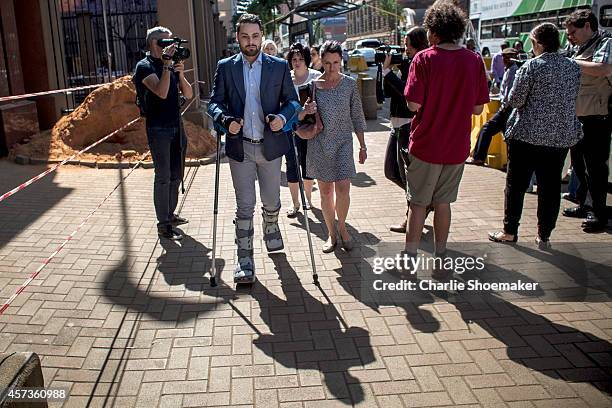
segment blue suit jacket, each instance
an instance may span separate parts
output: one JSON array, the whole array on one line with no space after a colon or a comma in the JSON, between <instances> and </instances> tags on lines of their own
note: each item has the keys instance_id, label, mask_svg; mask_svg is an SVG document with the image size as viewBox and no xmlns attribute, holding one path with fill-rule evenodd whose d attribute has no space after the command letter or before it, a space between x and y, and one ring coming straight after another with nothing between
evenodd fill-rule
<instances>
[{"instance_id":1,"label":"blue suit jacket","mask_svg":"<svg viewBox=\"0 0 612 408\"><path fill-rule=\"evenodd\" d=\"M213 90L208 108L208 112L215 122L220 125L222 114L238 118L244 118L245 96L242 54L236 55L219 61L215 74ZM260 93L264 117L270 114L281 114L289 121L296 114L294 102L298 102L298 98L293 84L287 62L281 59L263 54ZM287 153L289 146L288 138L283 131L273 132L266 123L263 138L264 157L268 160L273 160ZM238 161L243 161L244 157L242 131L234 136L227 137L225 149L227 156Z\"/></svg>"}]
</instances>

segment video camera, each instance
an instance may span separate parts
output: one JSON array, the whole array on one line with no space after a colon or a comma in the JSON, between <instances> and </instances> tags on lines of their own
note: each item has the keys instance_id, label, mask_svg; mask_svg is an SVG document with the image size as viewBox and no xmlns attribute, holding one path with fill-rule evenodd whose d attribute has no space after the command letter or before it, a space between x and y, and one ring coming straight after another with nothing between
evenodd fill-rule
<instances>
[{"instance_id":1,"label":"video camera","mask_svg":"<svg viewBox=\"0 0 612 408\"><path fill-rule=\"evenodd\" d=\"M379 64L380 63L384 63L387 54L391 54L391 65L398 65L402 63L404 58L404 48L398 47L393 47L386 45L385 46L381 46L377 48L375 55L375 63Z\"/></svg>"},{"instance_id":2,"label":"video camera","mask_svg":"<svg viewBox=\"0 0 612 408\"><path fill-rule=\"evenodd\" d=\"M188 43L188 41L177 37L167 39L158 39L157 42L158 45L163 48L167 47L173 44L178 44L172 57L172 59L175 63L180 61L190 59L191 53L189 49L181 46L181 44Z\"/></svg>"},{"instance_id":3,"label":"video camera","mask_svg":"<svg viewBox=\"0 0 612 408\"><path fill-rule=\"evenodd\" d=\"M517 54L516 58L511 58L511 61L515 62L519 68L526 62L530 59L528 54L524 53L521 53Z\"/></svg>"}]
</instances>

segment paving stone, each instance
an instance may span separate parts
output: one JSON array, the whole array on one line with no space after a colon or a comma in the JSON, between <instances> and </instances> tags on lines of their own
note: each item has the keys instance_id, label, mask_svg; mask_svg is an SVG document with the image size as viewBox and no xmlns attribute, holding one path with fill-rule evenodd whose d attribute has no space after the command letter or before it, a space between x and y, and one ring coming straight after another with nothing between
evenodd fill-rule
<instances>
[{"instance_id":1,"label":"paving stone","mask_svg":"<svg viewBox=\"0 0 612 408\"><path fill-rule=\"evenodd\" d=\"M346 406L455 406L512 407L611 406L610 396L603 391L610 381L612 324L612 301L605 296L610 282L598 271L609 265L593 265L588 276L579 275L562 262L549 270L567 241L589 262L606 262L612 241L609 234L582 234L578 220L559 217L554 235L556 256L540 252L531 244L537 232L536 196L526 195L519 243L511 247L488 243L486 233L502 224L505 174L489 168L467 166L453 210L450 243L474 242L504 256L489 277L503 279L531 279L542 283L547 292L541 297L520 298L518 293L483 294L475 298L461 294L428 294L428 298L397 302L389 297L377 304L366 301L362 291L364 258L372 257L386 244L402 248L404 236L388 232L388 226L405 216L405 192L386 181L382 164L389 132L367 132L370 160L356 169L347 224L358 245L352 253L314 254L322 287L311 285L310 256L302 218L278 220L286 245L284 252L269 256L261 240L261 225L256 221L255 251L259 282L250 289L235 290L231 280L235 199L227 160L221 163L217 260L224 281L215 289L209 288L207 274L210 263L214 166L186 167L187 194L180 196L179 209L191 222L181 227L187 237L179 244L158 241L152 197L153 169L136 170L106 201L0 318L0 352L33 351L40 355L47 383L65 385L75 391L65 406L97 406L163 407L186 406L325 407ZM119 169L88 169L82 160L79 167L63 167L0 204L0 292L5 300L117 185ZM0 161L0 193L31 177L31 168L4 161ZM314 247L319 248L325 235L317 189L313 192L315 209L309 213ZM281 187L282 212L290 201L289 189ZM423 243L425 248L432 243L430 232ZM577 286L587 278L588 290ZM111 402L104 400L107 392L114 393ZM553 291L559 298L547 298Z\"/></svg>"}]
</instances>

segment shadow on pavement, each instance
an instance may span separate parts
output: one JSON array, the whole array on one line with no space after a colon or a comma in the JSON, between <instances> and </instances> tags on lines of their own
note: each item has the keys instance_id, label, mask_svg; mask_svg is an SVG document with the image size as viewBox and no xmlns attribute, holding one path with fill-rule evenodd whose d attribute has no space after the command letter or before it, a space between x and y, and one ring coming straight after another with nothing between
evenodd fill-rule
<instances>
[{"instance_id":1,"label":"shadow on pavement","mask_svg":"<svg viewBox=\"0 0 612 408\"><path fill-rule=\"evenodd\" d=\"M122 238L123 256L121 262L104 276L103 293L114 305L119 305L125 308L121 321L102 364L97 378L87 404L88 407L92 405L94 396L104 396L104 406L112 405L125 371L126 363L134 343L142 315L147 315L148 319L180 323L195 319L199 316L213 310L221 303L228 303L235 298L235 291L221 282L217 288L210 289L209 280L203 276L209 270L211 261L208 255L210 250L189 236L185 236L181 243L161 239L161 245L167 251L158 260L157 266L153 260L155 249L141 272L136 272L135 261L129 254L130 231L128 225L127 200L125 182L119 184L120 214L123 230ZM159 269L168 285L185 285L184 289L177 291L175 296L157 295L153 289L155 282L155 272ZM192 170L190 182L186 186L188 192L195 178L198 168ZM216 260L219 276L224 266L223 260ZM107 382L111 383L107 390L102 392L97 389ZM203 299L201 294L206 286L209 297ZM178 211L180 212L188 194L184 194ZM123 180L123 169L118 169L119 181ZM128 320L128 313L138 312L136 316L131 315ZM194 292L186 295L185 289Z\"/></svg>"},{"instance_id":2,"label":"shadow on pavement","mask_svg":"<svg viewBox=\"0 0 612 408\"><path fill-rule=\"evenodd\" d=\"M260 315L262 319L271 330L271 334L260 334L254 345L283 366L288 368L317 370L323 374L325 384L334 398L347 405L356 404L364 400L364 391L359 379L352 375L350 371L362 369L375 360L368 331L360 327L348 327L334 305L329 302L325 303L316 298L304 288L295 271L288 262L285 253L270 254L281 282L282 291L287 300L283 300L259 283L255 284L250 293L260 305ZM324 298L328 299L323 289L319 288Z\"/></svg>"},{"instance_id":3,"label":"shadow on pavement","mask_svg":"<svg viewBox=\"0 0 612 408\"><path fill-rule=\"evenodd\" d=\"M54 172L35 182L31 185L0 202L0 250L44 216L73 191L73 189L59 186L54 180L56 173ZM48 166L18 165L3 159L0 163L0 196L33 177L46 170ZM0 287L14 292L15 286L10 285L11 279L24 276L22 272L15 271L9 276L8 271L4 271L3 276L0 277ZM43 245L43 250L47 245L44 241L50 243L56 239L56 232L47 225L43 232L55 235L45 240L44 235L40 234L40 241L35 245ZM7 292L5 297L12 295ZM47 256L47 252L40 255ZM65 225L61 225L62 231Z\"/></svg>"},{"instance_id":4,"label":"shadow on pavement","mask_svg":"<svg viewBox=\"0 0 612 408\"><path fill-rule=\"evenodd\" d=\"M377 184L375 180L365 172L358 172L355 177L351 179L351 184L357 188L361 188L370 187Z\"/></svg>"}]
</instances>

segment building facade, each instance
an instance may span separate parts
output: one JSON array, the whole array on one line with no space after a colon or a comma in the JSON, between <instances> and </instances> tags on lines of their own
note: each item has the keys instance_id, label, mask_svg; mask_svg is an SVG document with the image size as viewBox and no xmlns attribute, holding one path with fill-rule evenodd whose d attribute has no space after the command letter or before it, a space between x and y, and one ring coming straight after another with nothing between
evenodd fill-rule
<instances>
[{"instance_id":1,"label":"building facade","mask_svg":"<svg viewBox=\"0 0 612 408\"><path fill-rule=\"evenodd\" d=\"M210 93L217 62L227 45L228 35L216 0L105 0L63 0L59 1L41 0L1 0L0 5L0 97L69 88L82 85L97 84L132 72L136 63L146 52L146 30L159 24L170 28L174 34L188 40L193 57L186 61L187 76L199 92L200 98L207 99ZM36 130L50 129L63 114L73 109L86 96L86 92L69 94L61 93L14 102L0 103L0 156L6 154L7 140L13 142L21 136L7 136L16 126L10 126L11 118L34 119Z\"/></svg>"},{"instance_id":2,"label":"building facade","mask_svg":"<svg viewBox=\"0 0 612 408\"><path fill-rule=\"evenodd\" d=\"M238 0L218 0L219 18L224 27L226 31L228 48L231 49L235 49L237 45L235 38L235 32L233 20L238 13Z\"/></svg>"}]
</instances>

